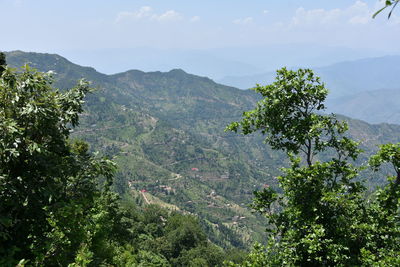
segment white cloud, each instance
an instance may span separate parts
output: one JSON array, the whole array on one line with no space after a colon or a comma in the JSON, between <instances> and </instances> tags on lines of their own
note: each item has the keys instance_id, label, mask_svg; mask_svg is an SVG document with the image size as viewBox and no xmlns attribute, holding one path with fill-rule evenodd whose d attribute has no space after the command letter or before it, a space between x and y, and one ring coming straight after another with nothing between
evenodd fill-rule
<instances>
[{"instance_id":1,"label":"white cloud","mask_svg":"<svg viewBox=\"0 0 400 267\"><path fill-rule=\"evenodd\" d=\"M133 14L134 16L135 17L139 19L143 18L148 17L150 16L152 12L152 8L148 6L144 6L139 9L139 11L138 11Z\"/></svg>"},{"instance_id":2,"label":"white cloud","mask_svg":"<svg viewBox=\"0 0 400 267\"><path fill-rule=\"evenodd\" d=\"M351 24L366 24L372 21L372 16L375 9L371 9L366 3L361 1L357 1L354 5L350 6L346 11L351 18L347 21Z\"/></svg>"},{"instance_id":3,"label":"white cloud","mask_svg":"<svg viewBox=\"0 0 400 267\"><path fill-rule=\"evenodd\" d=\"M358 0L356 3L344 10L350 13L368 13L370 12L368 4L362 1Z\"/></svg>"},{"instance_id":4,"label":"white cloud","mask_svg":"<svg viewBox=\"0 0 400 267\"><path fill-rule=\"evenodd\" d=\"M366 24L372 21L372 15L375 7L369 7L368 4L362 1L358 0L352 5L342 9L333 9L329 10L325 9L311 9L307 10L301 7L297 9L291 21L291 26L296 26L307 25L311 26L322 25L329 26L343 24Z\"/></svg>"},{"instance_id":5,"label":"white cloud","mask_svg":"<svg viewBox=\"0 0 400 267\"><path fill-rule=\"evenodd\" d=\"M151 17L153 12L151 7L147 6L143 6L138 10L133 12L129 12L125 11L121 12L117 15L116 22L120 22L126 20L132 20L130 19L138 20Z\"/></svg>"},{"instance_id":6,"label":"white cloud","mask_svg":"<svg viewBox=\"0 0 400 267\"><path fill-rule=\"evenodd\" d=\"M151 18L159 21L178 21L183 19L183 16L174 10L169 10L164 13L160 15L154 14Z\"/></svg>"},{"instance_id":7,"label":"white cloud","mask_svg":"<svg viewBox=\"0 0 400 267\"><path fill-rule=\"evenodd\" d=\"M378 16L375 20L371 17L383 4L377 0L372 1L362 0L351 0L347 6L343 6L339 8L308 8L298 7L288 19L284 19L277 23L263 27L262 30L264 36L277 36L281 42L291 43L295 42L327 45L331 46L356 47L361 47L371 49L395 49L393 44L398 42L392 40L399 40L399 31L400 17L393 16L389 21L385 15Z\"/></svg>"},{"instance_id":8,"label":"white cloud","mask_svg":"<svg viewBox=\"0 0 400 267\"><path fill-rule=\"evenodd\" d=\"M243 25L248 25L253 23L254 21L255 20L251 17L247 17L245 18L239 18L234 20L233 22L234 24Z\"/></svg>"},{"instance_id":9,"label":"white cloud","mask_svg":"<svg viewBox=\"0 0 400 267\"><path fill-rule=\"evenodd\" d=\"M189 20L192 22L198 22L200 19L200 17L198 16L194 16Z\"/></svg>"},{"instance_id":10,"label":"white cloud","mask_svg":"<svg viewBox=\"0 0 400 267\"><path fill-rule=\"evenodd\" d=\"M355 16L351 18L350 17L349 22L351 24L366 24L370 21L368 17L364 16Z\"/></svg>"},{"instance_id":11,"label":"white cloud","mask_svg":"<svg viewBox=\"0 0 400 267\"><path fill-rule=\"evenodd\" d=\"M174 10L169 10L161 14L158 14L153 11L152 7L148 6L144 6L139 9L139 10L132 12L125 11L121 12L117 15L116 20L117 23L128 20L151 20L163 22L172 21L178 21L183 19L183 16L181 14Z\"/></svg>"},{"instance_id":12,"label":"white cloud","mask_svg":"<svg viewBox=\"0 0 400 267\"><path fill-rule=\"evenodd\" d=\"M263 14L265 15L269 13L269 10L263 10Z\"/></svg>"},{"instance_id":13,"label":"white cloud","mask_svg":"<svg viewBox=\"0 0 400 267\"><path fill-rule=\"evenodd\" d=\"M307 10L301 7L296 10L295 16L292 19L292 25L306 25L325 24L334 22L339 17L341 12L339 9L327 10L321 9L317 9Z\"/></svg>"}]
</instances>

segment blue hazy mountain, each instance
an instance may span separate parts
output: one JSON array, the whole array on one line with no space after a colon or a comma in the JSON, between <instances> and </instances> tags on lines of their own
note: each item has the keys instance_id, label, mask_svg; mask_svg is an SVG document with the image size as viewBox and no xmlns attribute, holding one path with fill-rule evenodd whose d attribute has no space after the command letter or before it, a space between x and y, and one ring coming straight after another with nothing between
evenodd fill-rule
<instances>
[{"instance_id":1,"label":"blue hazy mountain","mask_svg":"<svg viewBox=\"0 0 400 267\"><path fill-rule=\"evenodd\" d=\"M381 122L400 124L400 89L394 89L392 90L379 90L363 92L354 95L341 97L339 98L328 100L328 106L330 112L343 114L372 123L383 123Z\"/></svg>"},{"instance_id":2,"label":"blue hazy mountain","mask_svg":"<svg viewBox=\"0 0 400 267\"><path fill-rule=\"evenodd\" d=\"M364 120L370 123L393 123L400 124L400 108L398 104L400 101L400 56L384 56L386 57L368 58L359 60L342 62L323 67L314 68L316 74L320 76L327 86L330 91L328 102L328 107L330 112L339 113L354 118ZM275 72L267 72L262 74L245 76L227 77L218 81L221 83L244 89L252 87L257 83L264 85L273 82L275 76Z\"/></svg>"},{"instance_id":3,"label":"blue hazy mountain","mask_svg":"<svg viewBox=\"0 0 400 267\"><path fill-rule=\"evenodd\" d=\"M334 98L353 95L362 92L384 89L395 89L399 88L400 80L400 56L384 56L386 57L369 58L352 61L348 61L337 63L327 66L314 68L316 74L320 76L330 90L330 97ZM218 81L218 82L243 89L254 87L256 83L263 84L270 84L274 79L276 72L272 71L255 75L239 76L234 76L226 77Z\"/></svg>"},{"instance_id":4,"label":"blue hazy mountain","mask_svg":"<svg viewBox=\"0 0 400 267\"><path fill-rule=\"evenodd\" d=\"M172 69L183 69L188 72L218 80L228 76L246 76L266 72L273 71L284 66L304 66L313 67L327 65L347 60L352 60L380 55L383 52L367 50L357 50L341 47L320 46L312 44L288 44L286 45L276 45L245 47L227 47L208 49L159 49L146 47L118 49L86 50L81 50L59 51L69 59L81 65L89 65L104 73L111 74L124 71L128 69L139 69L145 71L168 71Z\"/></svg>"}]
</instances>

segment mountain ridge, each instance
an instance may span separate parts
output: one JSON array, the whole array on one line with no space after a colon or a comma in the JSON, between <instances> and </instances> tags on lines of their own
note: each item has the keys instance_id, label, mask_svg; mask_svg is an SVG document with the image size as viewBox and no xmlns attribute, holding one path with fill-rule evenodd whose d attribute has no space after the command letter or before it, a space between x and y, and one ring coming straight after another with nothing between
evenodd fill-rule
<instances>
[{"instance_id":1,"label":"mountain ridge","mask_svg":"<svg viewBox=\"0 0 400 267\"><path fill-rule=\"evenodd\" d=\"M57 71L55 85L65 89L76 82L76 78L89 74L88 77L99 90L87 98L86 110L82 117L80 127L75 129L74 137L81 138L89 142L93 149L115 159L119 167L115 182L115 189L122 195L143 190L163 201L199 216L212 241L224 247L247 247L255 241L265 241L265 219L251 212L247 205L252 201L252 192L261 189L265 186L275 186L280 167L285 166L286 162L284 155L273 151L262 143L263 139L261 135L243 136L223 132L228 123L240 119L243 111L253 108L256 102L260 97L250 90L243 90L218 84L207 78L189 74L181 70L175 70L168 72L154 72L130 71L115 75L99 74L90 69L66 62L57 66ZM351 135L357 139L369 140L361 146L370 153L376 150L376 144L391 141L399 141L400 125L370 125L364 122L348 119L350 123ZM33 57L29 54L7 54L10 66L17 66L23 61L44 60L38 56ZM35 62L41 71L48 71L54 59ZM236 221L236 216L245 217L244 221ZM382 183L379 179L370 183Z\"/></svg>"},{"instance_id":2,"label":"mountain ridge","mask_svg":"<svg viewBox=\"0 0 400 267\"><path fill-rule=\"evenodd\" d=\"M390 74L397 73L400 68L400 55L386 55L386 56L366 58L339 62L323 66L315 67L313 68L316 73L323 78L329 87L332 87L329 83L329 80L333 80L337 77L329 77L330 72L337 72L343 76L350 70L362 70L361 76L374 70L377 71L384 65L389 64L392 66L391 73L386 73L387 68L382 71L385 75L390 77ZM228 76L217 81L219 82L243 89L247 89L255 86L256 83L265 84L271 83L275 76L275 72L263 72L263 73L241 76ZM374 76L366 75L363 77L372 80L375 87L370 87L370 85L366 88L361 89L361 84L356 87L362 91L381 89L390 89L390 86L393 86L391 82L380 79L375 79L376 73L372 73ZM375 85L378 81L387 83L388 86L382 86L377 89ZM330 92L338 96L346 96L344 95L337 95L338 93L343 94L343 92L334 92L341 89L335 88ZM379 73L380 77L383 78L382 73ZM346 71L342 71L345 67ZM336 84L333 84L334 88ZM327 77L328 81L326 81Z\"/></svg>"},{"instance_id":3,"label":"mountain ridge","mask_svg":"<svg viewBox=\"0 0 400 267\"><path fill-rule=\"evenodd\" d=\"M397 104L400 100L400 78L398 74L400 71L400 55L387 56L361 59L341 62L326 66L314 68L314 72L320 77L330 91L327 102L328 111L345 115L354 118L364 120L370 123L382 123L387 122L400 124L400 118ZM275 72L269 72L257 75L237 77L228 77L218 81L227 84L241 88L254 87L256 82L262 85L272 83L275 76ZM367 94L374 94L375 98L373 99Z\"/></svg>"}]
</instances>

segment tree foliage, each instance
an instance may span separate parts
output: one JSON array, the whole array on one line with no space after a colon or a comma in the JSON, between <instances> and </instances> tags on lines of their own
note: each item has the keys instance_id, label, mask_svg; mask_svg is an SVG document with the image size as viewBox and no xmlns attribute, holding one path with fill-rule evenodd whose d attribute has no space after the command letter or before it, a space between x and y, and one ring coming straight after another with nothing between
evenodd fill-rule
<instances>
[{"instance_id":1,"label":"tree foliage","mask_svg":"<svg viewBox=\"0 0 400 267\"><path fill-rule=\"evenodd\" d=\"M99 233L94 218L105 212L100 206L111 196L108 189L114 170L114 164L109 161L91 156L88 152L88 145L80 141L73 142L69 139L70 129L78 124L78 114L82 111L83 97L90 91L88 83L82 81L74 88L64 93L52 89L50 75L37 72L26 66L21 73L17 73L7 67L2 74L0 81L0 200L2 204L0 208L0 261L2 266L15 265L17 259L29 259L33 264L42 265L47 264L62 265L73 260L75 252L80 249L87 249ZM104 177L105 182L102 186L98 184L98 177Z\"/></svg>"},{"instance_id":2,"label":"tree foliage","mask_svg":"<svg viewBox=\"0 0 400 267\"><path fill-rule=\"evenodd\" d=\"M4 71L6 63L6 57L4 53L2 52L0 52L0 76L3 71Z\"/></svg>"},{"instance_id":3,"label":"tree foliage","mask_svg":"<svg viewBox=\"0 0 400 267\"><path fill-rule=\"evenodd\" d=\"M347 138L343 137L343 133L347 130L347 124L340 122L333 116L326 116L321 113L325 108L324 102L328 93L328 91L318 77L309 69L301 69L293 71L284 68L277 71L276 81L272 85L262 86L258 85L253 89L262 95L263 99L258 102L255 109L243 113L243 118L241 122L233 122L226 129L236 132L240 130L246 135L259 130L266 137L264 141L274 149L286 151L289 154L295 154L304 153L307 164L310 166L315 155L329 148L336 149L339 158L350 157L355 158L357 154L356 144Z\"/></svg>"},{"instance_id":4,"label":"tree foliage","mask_svg":"<svg viewBox=\"0 0 400 267\"><path fill-rule=\"evenodd\" d=\"M266 136L266 141L273 149L285 150L292 166L282 169L283 174L277 178L283 194L278 194L272 187L256 193L253 207L267 217L270 223L270 242L264 247L258 245L243 266L258 264L268 266L329 266L338 265L347 266L379 264L398 264L398 259L394 256L400 252L399 245L400 232L399 223L399 190L396 179L385 187L378 190L367 201L366 188L356 178L361 168L352 164L361 151L357 147L357 143L346 136L347 124L340 122L332 115L323 115L325 98L327 94L325 87L311 70L289 71L283 68L277 72L276 81L271 85L263 87L259 85L254 89L264 97L257 105L255 109L244 113L242 121L230 124L227 129L247 134L259 131ZM370 163L376 170L384 161L393 164L398 176L399 160L399 145L383 145L379 153L372 157Z\"/></svg>"},{"instance_id":5,"label":"tree foliage","mask_svg":"<svg viewBox=\"0 0 400 267\"><path fill-rule=\"evenodd\" d=\"M376 12L374 13L373 18L374 18L383 11L387 9L388 8L390 8L390 12L388 14L388 20L391 17L392 13L397 5L400 1L400 0L385 0L385 4L384 7L383 7Z\"/></svg>"}]
</instances>

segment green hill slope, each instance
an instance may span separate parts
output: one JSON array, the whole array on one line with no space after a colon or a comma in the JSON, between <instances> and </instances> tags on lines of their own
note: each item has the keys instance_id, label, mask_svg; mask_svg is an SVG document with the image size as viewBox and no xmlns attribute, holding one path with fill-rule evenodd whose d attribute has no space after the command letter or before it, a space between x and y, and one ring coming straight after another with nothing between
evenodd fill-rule
<instances>
[{"instance_id":1,"label":"green hill slope","mask_svg":"<svg viewBox=\"0 0 400 267\"><path fill-rule=\"evenodd\" d=\"M253 107L258 98L252 91L245 91L218 84L207 78L188 74L181 70L174 70L165 73L159 72L147 73L135 70L113 75L105 75L97 72L92 68L78 66L57 55L17 52L6 53L9 65L16 67L28 62L41 71L55 70L55 86L62 88L71 87L77 79L84 77L92 82L99 90L87 98L86 112L82 115L82 125L74 131L74 136L88 141L93 149L114 158L119 167L114 188L121 194L134 194L142 204L146 202L139 192L145 190L151 199L160 203L168 203L183 211L198 215L202 220L203 225L212 241L224 247L246 247L256 241L264 240L265 220L252 213L247 206L252 201L252 192L266 185L274 186L275 182L274 177L279 174L279 168L285 164L283 155L272 151L262 143L262 136L240 136L223 132L225 126L230 122L239 119L243 111ZM350 120L351 134L359 140L364 141L363 148L370 153L376 149L376 144L388 141L399 141L400 126L390 125L371 125L358 121ZM373 184L380 183L377 179Z\"/></svg>"}]
</instances>

